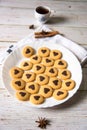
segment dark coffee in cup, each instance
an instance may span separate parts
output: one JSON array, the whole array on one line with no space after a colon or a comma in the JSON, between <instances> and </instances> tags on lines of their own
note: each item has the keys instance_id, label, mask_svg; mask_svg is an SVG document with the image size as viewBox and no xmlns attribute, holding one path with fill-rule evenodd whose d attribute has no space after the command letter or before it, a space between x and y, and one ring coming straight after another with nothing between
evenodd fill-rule
<instances>
[{"instance_id":1,"label":"dark coffee in cup","mask_svg":"<svg viewBox=\"0 0 87 130\"><path fill-rule=\"evenodd\" d=\"M36 8L36 12L40 14L45 14L49 13L49 10L47 8L40 6Z\"/></svg>"}]
</instances>

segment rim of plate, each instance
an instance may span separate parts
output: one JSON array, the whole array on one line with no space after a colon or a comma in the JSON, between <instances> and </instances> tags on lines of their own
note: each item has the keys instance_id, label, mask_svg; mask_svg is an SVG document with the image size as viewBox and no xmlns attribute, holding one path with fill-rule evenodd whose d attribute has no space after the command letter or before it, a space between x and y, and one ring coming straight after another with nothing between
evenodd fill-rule
<instances>
[{"instance_id":1,"label":"rim of plate","mask_svg":"<svg viewBox=\"0 0 87 130\"><path fill-rule=\"evenodd\" d=\"M53 97L46 99L47 102L50 102L53 100L52 104L50 103L48 103L48 106L47 103L44 103L39 105L35 105L29 102L27 103L27 100L26 103L21 101L23 103L26 105L31 106L29 107L44 108L52 107L58 105L59 105L65 102L71 98L77 91L79 88L82 81L82 70L81 65L79 61L73 53L66 48L61 45L54 43L54 46L49 46L46 42L42 42L38 47L38 48L43 46L46 45L44 46L51 48L49 49L53 48L52 49L54 48L55 50L56 46L58 50L59 49L63 54L64 52L64 51L71 56L71 59L73 57L76 62L75 64L77 64L78 68L80 73L79 82L76 81L76 83L78 83L76 86L74 92L72 89L69 93L69 96L66 98L60 101L55 100L57 99L52 99ZM12 54L16 53L16 51L20 50L22 48L27 45L31 46L31 45L30 44L26 44L22 45L22 46L17 48L10 54L9 55L5 60L3 63L2 68L2 77L1 75L3 83L5 87L6 89L7 87L7 89L12 96L15 96L11 93L10 89L11 89L13 88L8 89L8 87L6 85L5 78L6 74L5 69L9 69L7 68L6 67L7 63L11 64L10 60L8 60L12 55ZM36 47L36 45L34 46L32 45L32 47L36 49L37 50L35 47ZM34 43L34 44L38 44L36 43L38 42ZM67 61L66 58L65 60ZM10 82L9 85L10 87ZM12 91L14 91L13 89Z\"/></svg>"}]
</instances>

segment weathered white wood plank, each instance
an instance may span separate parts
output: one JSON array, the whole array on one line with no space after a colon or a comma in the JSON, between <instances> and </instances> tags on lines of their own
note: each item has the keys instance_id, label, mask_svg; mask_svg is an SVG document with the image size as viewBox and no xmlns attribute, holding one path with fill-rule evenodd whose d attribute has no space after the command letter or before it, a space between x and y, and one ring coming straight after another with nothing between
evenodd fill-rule
<instances>
[{"instance_id":1,"label":"weathered white wood plank","mask_svg":"<svg viewBox=\"0 0 87 130\"><path fill-rule=\"evenodd\" d=\"M32 1L32 3L31 5L31 1L27 0L23 1L25 0L14 0L16 1L12 0L1 0L0 5L2 7L12 7L16 8L29 9L31 8L34 9L38 6L40 5L44 5L48 6L53 9L56 10L71 11L69 12L75 11L76 13L76 11L80 13L80 10L82 12L83 10L83 12L87 11L87 2L86 4L87 1L87 0L86 1L84 5L84 2L79 0L79 2L77 1L76 3L76 0L72 2L71 0L63 1L65 0L60 1L62 0L54 0L56 1L52 0L46 0L42 1L40 0L36 0Z\"/></svg>"},{"instance_id":2,"label":"weathered white wood plank","mask_svg":"<svg viewBox=\"0 0 87 130\"><path fill-rule=\"evenodd\" d=\"M55 26L51 28L55 29L53 30L57 30L62 34L64 34L64 36L70 39L78 44L79 42L80 45L84 45L85 44L86 46L87 42L87 37L86 36L87 32L87 28L79 27L64 27L60 26L62 27Z\"/></svg>"},{"instance_id":3,"label":"weathered white wood plank","mask_svg":"<svg viewBox=\"0 0 87 130\"><path fill-rule=\"evenodd\" d=\"M0 42L16 42L22 39L28 35L32 32L34 31L29 29L29 25L27 26L20 26L14 25L16 26L10 25L0 25L0 33L1 31L0 36ZM57 26L53 25L55 26L49 25L51 26L47 26L52 29L57 30L61 33L65 35L65 36L73 41L77 42L79 44L83 45L85 44L86 46L87 42L87 29L85 26L84 28L82 27L78 28L80 27L71 27Z\"/></svg>"},{"instance_id":4,"label":"weathered white wood plank","mask_svg":"<svg viewBox=\"0 0 87 130\"><path fill-rule=\"evenodd\" d=\"M1 41L0 44L0 48L5 48L13 44L16 44L17 42L8 41L8 42Z\"/></svg>"},{"instance_id":5,"label":"weathered white wood plank","mask_svg":"<svg viewBox=\"0 0 87 130\"><path fill-rule=\"evenodd\" d=\"M3 42L8 41L8 42L11 41L18 41L22 39L31 33L33 30L31 30L30 31L29 26L14 26L10 25L12 26L8 25L1 25L0 28L0 32L2 32L0 35L0 41L5 41Z\"/></svg>"},{"instance_id":6,"label":"weathered white wood plank","mask_svg":"<svg viewBox=\"0 0 87 130\"><path fill-rule=\"evenodd\" d=\"M0 7L0 24L7 24L22 25L27 25L31 24L35 21L34 14L34 10L30 9L23 9L7 7L8 8L4 7ZM69 26L80 27L86 27L87 25L87 11L85 12L81 12L79 11L80 13L74 11L72 12L68 12L70 11L66 12L61 10L62 11L56 11L53 18L49 20L51 21L47 24L61 26L66 26L71 27Z\"/></svg>"},{"instance_id":7,"label":"weathered white wood plank","mask_svg":"<svg viewBox=\"0 0 87 130\"><path fill-rule=\"evenodd\" d=\"M63 104L59 106L53 107L55 108L41 109L29 108L23 105L21 102L17 101L12 97L9 94L5 89L0 89L0 130L34 130L38 130L37 124L34 122L38 119L38 115L40 117L44 117L50 120L50 124L52 125L47 126L47 130L66 130L73 130L74 127L74 130L86 130L87 128L87 96L86 91L79 91L75 96L71 98L72 99Z\"/></svg>"}]
</instances>

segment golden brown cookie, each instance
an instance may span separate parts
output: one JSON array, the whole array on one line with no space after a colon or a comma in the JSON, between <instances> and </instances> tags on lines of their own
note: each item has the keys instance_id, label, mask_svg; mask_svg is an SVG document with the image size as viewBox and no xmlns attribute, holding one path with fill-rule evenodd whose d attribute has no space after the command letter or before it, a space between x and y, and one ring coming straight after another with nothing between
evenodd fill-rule
<instances>
[{"instance_id":1,"label":"golden brown cookie","mask_svg":"<svg viewBox=\"0 0 87 130\"><path fill-rule=\"evenodd\" d=\"M47 67L49 67L53 65L54 64L54 60L49 57L45 57L44 59L43 57L42 63Z\"/></svg>"},{"instance_id":2,"label":"golden brown cookie","mask_svg":"<svg viewBox=\"0 0 87 130\"><path fill-rule=\"evenodd\" d=\"M28 58L34 54L34 49L33 48L29 46L25 46L22 51L23 56L27 58Z\"/></svg>"},{"instance_id":3,"label":"golden brown cookie","mask_svg":"<svg viewBox=\"0 0 87 130\"><path fill-rule=\"evenodd\" d=\"M46 57L49 56L50 52L50 49L46 47L42 47L38 49L38 55L42 57Z\"/></svg>"},{"instance_id":4,"label":"golden brown cookie","mask_svg":"<svg viewBox=\"0 0 87 130\"><path fill-rule=\"evenodd\" d=\"M34 56L30 57L30 61L34 64L37 64L41 62L42 58L38 55L32 55Z\"/></svg>"},{"instance_id":5,"label":"golden brown cookie","mask_svg":"<svg viewBox=\"0 0 87 130\"><path fill-rule=\"evenodd\" d=\"M46 70L45 74L51 77L54 77L58 75L58 69L54 67L47 67Z\"/></svg>"},{"instance_id":6,"label":"golden brown cookie","mask_svg":"<svg viewBox=\"0 0 87 130\"><path fill-rule=\"evenodd\" d=\"M26 82L30 82L35 80L36 76L34 72L26 71L25 71L22 77L22 79Z\"/></svg>"},{"instance_id":7,"label":"golden brown cookie","mask_svg":"<svg viewBox=\"0 0 87 130\"><path fill-rule=\"evenodd\" d=\"M56 68L63 69L67 68L67 64L68 65L66 61L62 59L58 59L60 60L56 60L54 65Z\"/></svg>"},{"instance_id":8,"label":"golden brown cookie","mask_svg":"<svg viewBox=\"0 0 87 130\"><path fill-rule=\"evenodd\" d=\"M20 90L16 92L16 95L17 99L22 100L20 101L25 101L29 100L29 98L30 94L25 90Z\"/></svg>"},{"instance_id":9,"label":"golden brown cookie","mask_svg":"<svg viewBox=\"0 0 87 130\"><path fill-rule=\"evenodd\" d=\"M11 87L16 90L20 90L24 89L26 84L25 81L24 81L21 79L13 79L11 82Z\"/></svg>"},{"instance_id":10,"label":"golden brown cookie","mask_svg":"<svg viewBox=\"0 0 87 130\"><path fill-rule=\"evenodd\" d=\"M62 88L65 90L69 90L68 91L73 89L75 86L75 81L71 79L66 79L68 80L64 80L62 84Z\"/></svg>"},{"instance_id":11,"label":"golden brown cookie","mask_svg":"<svg viewBox=\"0 0 87 130\"><path fill-rule=\"evenodd\" d=\"M44 97L42 95L38 94L32 94L30 97L30 102L37 105L40 104L42 104L44 101Z\"/></svg>"},{"instance_id":12,"label":"golden brown cookie","mask_svg":"<svg viewBox=\"0 0 87 130\"><path fill-rule=\"evenodd\" d=\"M20 65L20 69L21 68L24 70L30 70L31 69L33 65L30 61L26 60L24 61L22 61Z\"/></svg>"},{"instance_id":13,"label":"golden brown cookie","mask_svg":"<svg viewBox=\"0 0 87 130\"><path fill-rule=\"evenodd\" d=\"M58 50L51 50L50 55L51 58L55 60L60 59L62 57L62 53Z\"/></svg>"},{"instance_id":14,"label":"golden brown cookie","mask_svg":"<svg viewBox=\"0 0 87 130\"><path fill-rule=\"evenodd\" d=\"M69 70L65 69L61 69L60 71L59 69L58 77L63 80L69 79L71 76L71 72Z\"/></svg>"},{"instance_id":15,"label":"golden brown cookie","mask_svg":"<svg viewBox=\"0 0 87 130\"><path fill-rule=\"evenodd\" d=\"M68 96L68 91L61 89L57 89L59 90L55 90L53 94L53 97L57 100L62 100Z\"/></svg>"},{"instance_id":16,"label":"golden brown cookie","mask_svg":"<svg viewBox=\"0 0 87 130\"><path fill-rule=\"evenodd\" d=\"M62 81L56 77L52 77L54 78L50 78L49 85L54 89L58 89L62 87Z\"/></svg>"},{"instance_id":17,"label":"golden brown cookie","mask_svg":"<svg viewBox=\"0 0 87 130\"><path fill-rule=\"evenodd\" d=\"M43 74L39 74L38 76L37 74L36 80L38 84L43 85L47 84L49 81L49 79L47 75Z\"/></svg>"},{"instance_id":18,"label":"golden brown cookie","mask_svg":"<svg viewBox=\"0 0 87 130\"><path fill-rule=\"evenodd\" d=\"M52 96L53 90L49 85L43 85L45 86L41 86L40 91L40 93L43 97L48 98Z\"/></svg>"},{"instance_id":19,"label":"golden brown cookie","mask_svg":"<svg viewBox=\"0 0 87 130\"><path fill-rule=\"evenodd\" d=\"M35 82L30 82L26 84L25 90L30 93L33 94L37 93L39 90L39 84L38 84Z\"/></svg>"},{"instance_id":20,"label":"golden brown cookie","mask_svg":"<svg viewBox=\"0 0 87 130\"><path fill-rule=\"evenodd\" d=\"M21 68L14 66L16 67L12 67L10 70L10 76L13 78L21 78L24 72Z\"/></svg>"},{"instance_id":21,"label":"golden brown cookie","mask_svg":"<svg viewBox=\"0 0 87 130\"><path fill-rule=\"evenodd\" d=\"M41 64L36 64L33 66L33 70L36 74L40 74L44 72L45 70L45 66Z\"/></svg>"}]
</instances>

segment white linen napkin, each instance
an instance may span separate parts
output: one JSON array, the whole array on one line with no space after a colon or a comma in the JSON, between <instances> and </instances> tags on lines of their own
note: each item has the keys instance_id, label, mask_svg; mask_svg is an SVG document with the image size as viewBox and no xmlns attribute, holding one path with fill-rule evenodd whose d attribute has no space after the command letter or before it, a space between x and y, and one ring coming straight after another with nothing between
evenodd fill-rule
<instances>
[{"instance_id":1,"label":"white linen napkin","mask_svg":"<svg viewBox=\"0 0 87 130\"><path fill-rule=\"evenodd\" d=\"M34 33L31 34L17 43L17 44L9 46L6 50L0 57L0 64L4 63L3 62L10 53L18 47L19 47L25 43L37 41L39 42L41 40L45 40L43 41L49 42L50 40L54 42L52 43L60 44L68 49L73 52L76 57L77 57L80 62L82 66L86 63L87 63L87 50L74 42L60 35L59 34L52 37L43 38L39 38L35 39L34 37ZM37 29L36 30L36 31L40 31L44 30L47 31L51 31L51 29L50 29L45 25L43 26L42 26Z\"/></svg>"}]
</instances>

